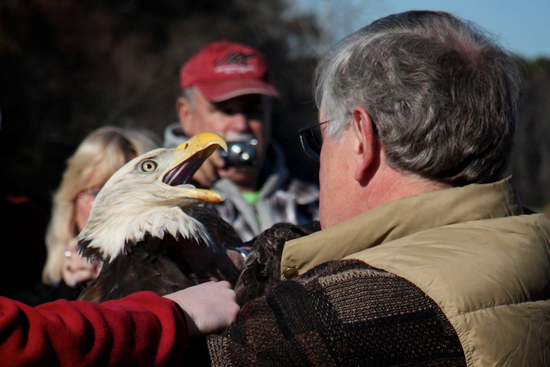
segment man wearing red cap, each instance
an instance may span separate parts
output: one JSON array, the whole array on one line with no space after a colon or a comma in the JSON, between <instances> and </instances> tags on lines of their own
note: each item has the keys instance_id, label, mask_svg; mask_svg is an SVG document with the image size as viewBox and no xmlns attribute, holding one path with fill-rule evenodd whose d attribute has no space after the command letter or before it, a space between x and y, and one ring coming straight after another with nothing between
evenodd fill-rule
<instances>
[{"instance_id":1,"label":"man wearing red cap","mask_svg":"<svg viewBox=\"0 0 550 367\"><path fill-rule=\"evenodd\" d=\"M192 178L199 187L211 188L222 193L226 199L223 204L216 204L216 208L222 217L233 225L243 240L248 241L277 222L288 222L296 224L304 224L318 219L318 187L290 177L284 163L283 153L278 145L271 140L271 103L273 97L279 97L276 88L270 83L264 57L261 53L247 46L226 41L211 43L198 52L181 68L180 81L183 91L176 104L179 123L169 125L165 132L165 146L170 147L176 146L189 137L205 131L217 132L228 142L229 154L214 154Z\"/></svg>"}]
</instances>

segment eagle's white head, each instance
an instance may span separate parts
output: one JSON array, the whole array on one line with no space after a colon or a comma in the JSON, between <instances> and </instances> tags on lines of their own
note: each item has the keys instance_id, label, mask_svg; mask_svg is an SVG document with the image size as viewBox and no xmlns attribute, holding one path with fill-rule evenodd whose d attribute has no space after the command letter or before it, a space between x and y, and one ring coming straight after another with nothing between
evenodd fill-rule
<instances>
[{"instance_id":1,"label":"eagle's white head","mask_svg":"<svg viewBox=\"0 0 550 367\"><path fill-rule=\"evenodd\" d=\"M88 221L78 237L79 247L86 254L91 254L97 251L107 262L124 253L127 242L139 243L148 235L162 239L166 233L176 238L180 236L210 245L211 241L209 234L201 223L185 213L186 208L190 208L204 202L220 202L224 199L218 194L210 190L196 188L188 183L190 179L207 158L219 147L228 150L225 141L216 133L203 133L195 136L174 149L156 149L135 158L122 167L108 180L95 199Z\"/></svg>"}]
</instances>

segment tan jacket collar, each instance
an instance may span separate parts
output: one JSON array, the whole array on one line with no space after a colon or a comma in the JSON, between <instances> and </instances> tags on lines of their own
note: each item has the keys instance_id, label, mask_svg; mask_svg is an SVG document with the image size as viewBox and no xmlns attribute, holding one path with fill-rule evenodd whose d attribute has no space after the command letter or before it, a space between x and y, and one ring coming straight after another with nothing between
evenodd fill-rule
<instances>
[{"instance_id":1,"label":"tan jacket collar","mask_svg":"<svg viewBox=\"0 0 550 367\"><path fill-rule=\"evenodd\" d=\"M428 229L446 225L483 219L496 218L523 214L523 209L509 178L490 184L473 184L468 186L435 191L409 197L382 205L344 222L305 237L290 241L285 244L281 264L282 279L293 277L288 275L301 274L326 261L337 260L366 249Z\"/></svg>"}]
</instances>

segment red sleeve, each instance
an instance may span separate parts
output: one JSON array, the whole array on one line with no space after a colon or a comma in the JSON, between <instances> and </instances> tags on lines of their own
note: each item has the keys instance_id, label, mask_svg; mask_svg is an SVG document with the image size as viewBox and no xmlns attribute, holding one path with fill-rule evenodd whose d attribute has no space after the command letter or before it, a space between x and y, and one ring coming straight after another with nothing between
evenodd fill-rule
<instances>
[{"instance_id":1,"label":"red sleeve","mask_svg":"<svg viewBox=\"0 0 550 367\"><path fill-rule=\"evenodd\" d=\"M183 314L174 302L150 292L142 291L119 300L104 302L100 304L81 301L72 302L60 300L33 307L0 296L0 361L8 362L12 365L107 366L117 365L148 366L177 365L182 360L186 344L186 326Z\"/></svg>"}]
</instances>

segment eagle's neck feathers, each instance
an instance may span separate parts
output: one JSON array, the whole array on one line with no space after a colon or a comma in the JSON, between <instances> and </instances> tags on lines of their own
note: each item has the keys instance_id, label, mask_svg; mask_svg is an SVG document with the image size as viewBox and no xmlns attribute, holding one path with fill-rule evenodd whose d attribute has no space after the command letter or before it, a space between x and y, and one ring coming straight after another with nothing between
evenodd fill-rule
<instances>
[{"instance_id":1,"label":"eagle's neck feathers","mask_svg":"<svg viewBox=\"0 0 550 367\"><path fill-rule=\"evenodd\" d=\"M195 240L195 242L210 246L212 242L211 238L204 226L192 217L188 215L179 207L155 207L149 208L139 207L140 211L132 215L128 215L128 204L124 209L116 210L116 204L108 212L108 216L100 212L95 213L78 238L79 242L89 242L86 247L99 248L102 256L109 261L124 253L127 241L138 243L144 240L147 234L157 238L164 238L165 233L171 235L175 238L181 237Z\"/></svg>"}]
</instances>

